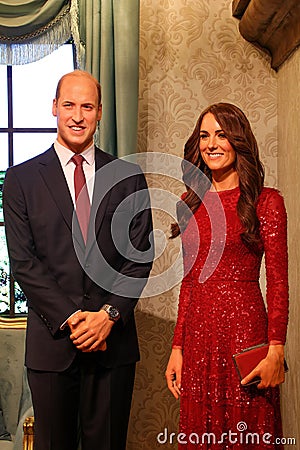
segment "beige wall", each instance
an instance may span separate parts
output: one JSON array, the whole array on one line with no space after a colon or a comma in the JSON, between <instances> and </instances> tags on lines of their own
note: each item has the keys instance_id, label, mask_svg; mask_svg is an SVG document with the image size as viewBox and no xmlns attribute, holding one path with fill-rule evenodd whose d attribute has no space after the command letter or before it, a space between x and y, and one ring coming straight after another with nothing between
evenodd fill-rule
<instances>
[{"instance_id":1,"label":"beige wall","mask_svg":"<svg viewBox=\"0 0 300 450\"><path fill-rule=\"evenodd\" d=\"M277 186L277 75L270 67L269 58L244 40L238 33L238 21L231 16L231 0L141 0L140 37L139 144L139 152L160 152L181 156L184 143L191 132L201 110L209 104L219 101L229 101L241 107L249 117L258 140L266 170L266 183L271 186ZM157 445L156 435L166 427L176 433L178 417L178 403L171 396L165 387L164 373L170 351L173 327L176 319L179 285L163 294L139 302L137 317L142 355L138 368L129 433L128 450L175 449L174 445ZM162 273L178 256L178 244L169 241L165 251L155 266L154 273ZM154 176L150 179L150 186L172 191L179 195L184 188L172 180ZM160 211L155 211L155 224L168 235L171 218ZM162 160L162 164L168 171L168 164Z\"/></svg>"},{"instance_id":2,"label":"beige wall","mask_svg":"<svg viewBox=\"0 0 300 450\"><path fill-rule=\"evenodd\" d=\"M299 306L300 291L299 287L300 281L300 258L299 229L300 205L299 199L300 187L300 68L300 48L292 56L280 69L278 73L278 175L279 185L285 196L288 215L289 248L290 300L290 316L287 346L287 357L290 369L283 392L283 407L285 435L289 437L296 437L298 441L296 448L300 450L300 428L299 424L300 410L300 385L299 381L300 367L299 347L300 327L300 310Z\"/></svg>"}]
</instances>

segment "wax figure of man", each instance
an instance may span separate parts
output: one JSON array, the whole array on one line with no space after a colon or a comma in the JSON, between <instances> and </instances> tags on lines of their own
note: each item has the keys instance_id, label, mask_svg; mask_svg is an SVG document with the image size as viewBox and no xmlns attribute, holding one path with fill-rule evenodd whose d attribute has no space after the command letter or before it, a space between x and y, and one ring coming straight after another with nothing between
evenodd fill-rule
<instances>
[{"instance_id":1,"label":"wax figure of man","mask_svg":"<svg viewBox=\"0 0 300 450\"><path fill-rule=\"evenodd\" d=\"M76 450L79 430L82 450L125 450L135 368L139 353L134 317L134 308L149 275L153 258L151 240L152 222L146 181L138 166L112 157L94 146L93 135L102 113L100 84L89 73L81 71L75 71L62 77L58 85L52 112L57 118L57 138L53 146L44 153L7 171L3 195L6 232L12 271L28 300L28 315L25 362L32 395L35 419L35 450Z\"/></svg>"}]
</instances>

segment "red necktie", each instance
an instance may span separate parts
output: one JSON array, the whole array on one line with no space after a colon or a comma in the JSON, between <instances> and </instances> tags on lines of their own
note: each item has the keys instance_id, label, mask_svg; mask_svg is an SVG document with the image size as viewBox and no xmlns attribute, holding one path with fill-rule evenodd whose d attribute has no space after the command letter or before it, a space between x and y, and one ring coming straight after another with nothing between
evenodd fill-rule
<instances>
[{"instance_id":1,"label":"red necktie","mask_svg":"<svg viewBox=\"0 0 300 450\"><path fill-rule=\"evenodd\" d=\"M83 163L84 159L82 155L77 155L77 154L72 157L72 160L76 166L74 173L75 198L76 208L76 212L84 240L86 244L90 212L90 201L86 181L85 175L83 169Z\"/></svg>"}]
</instances>

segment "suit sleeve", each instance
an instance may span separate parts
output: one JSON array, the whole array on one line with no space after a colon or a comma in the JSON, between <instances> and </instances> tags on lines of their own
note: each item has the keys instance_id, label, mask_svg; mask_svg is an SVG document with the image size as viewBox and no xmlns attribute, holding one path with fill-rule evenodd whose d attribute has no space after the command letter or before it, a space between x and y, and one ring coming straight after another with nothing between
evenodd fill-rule
<instances>
[{"instance_id":1,"label":"suit sleeve","mask_svg":"<svg viewBox=\"0 0 300 450\"><path fill-rule=\"evenodd\" d=\"M70 316L74 311L78 310L78 306L69 298L65 294L51 273L48 269L47 264L40 259L37 254L33 235L31 227L26 196L21 181L13 169L9 169L6 174L3 192L3 205L6 236L12 273L24 292L28 300L29 308L32 307L48 328L52 335L55 335L66 318Z\"/></svg>"},{"instance_id":2,"label":"suit sleeve","mask_svg":"<svg viewBox=\"0 0 300 450\"><path fill-rule=\"evenodd\" d=\"M152 218L150 200L147 184L144 175L141 173L134 177L135 181L135 188L132 197L132 218L129 229L129 239L126 253L126 257L112 286L111 293L107 302L108 303L118 308L123 322L126 323L131 314L147 282L154 258L154 244L152 238Z\"/></svg>"}]
</instances>

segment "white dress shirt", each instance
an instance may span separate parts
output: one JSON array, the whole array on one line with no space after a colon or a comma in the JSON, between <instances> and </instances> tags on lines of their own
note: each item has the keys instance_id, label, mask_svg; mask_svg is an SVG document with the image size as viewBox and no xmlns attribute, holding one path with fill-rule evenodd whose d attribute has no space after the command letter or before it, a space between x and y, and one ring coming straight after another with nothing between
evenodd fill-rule
<instances>
[{"instance_id":1,"label":"white dress shirt","mask_svg":"<svg viewBox=\"0 0 300 450\"><path fill-rule=\"evenodd\" d=\"M74 179L75 165L71 159L74 156L74 152L67 148L62 145L56 140L54 144L54 148L60 161L65 177L74 205L75 205L75 194ZM84 159L83 164L83 170L85 175L90 201L91 203L93 192L94 186L95 164L95 148L93 143L92 145L81 153Z\"/></svg>"},{"instance_id":2,"label":"white dress shirt","mask_svg":"<svg viewBox=\"0 0 300 450\"><path fill-rule=\"evenodd\" d=\"M75 197L74 174L76 165L71 160L75 153L62 145L56 140L54 144L54 148L56 152L60 162L74 205L75 205ZM90 201L91 201L93 194L94 185L95 165L95 148L93 143L92 145L80 154L84 157L83 166L83 170L85 175ZM67 320L75 314L80 310L73 313L59 328L64 329L67 324Z\"/></svg>"}]
</instances>

